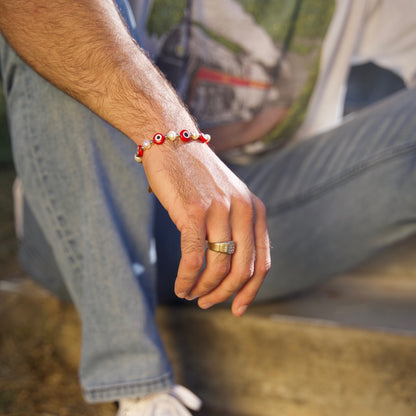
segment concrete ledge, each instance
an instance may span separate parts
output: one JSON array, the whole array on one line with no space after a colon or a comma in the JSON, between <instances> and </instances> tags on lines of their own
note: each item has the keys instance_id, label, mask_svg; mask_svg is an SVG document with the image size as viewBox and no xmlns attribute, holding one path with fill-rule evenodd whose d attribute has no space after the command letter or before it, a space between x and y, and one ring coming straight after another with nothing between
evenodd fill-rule
<instances>
[{"instance_id":1,"label":"concrete ledge","mask_svg":"<svg viewBox=\"0 0 416 416\"><path fill-rule=\"evenodd\" d=\"M179 382L187 386L200 395L205 404L200 416L412 416L416 414L416 263L413 255L416 244L414 239L361 268L352 274L338 278L309 293L284 301L250 307L246 316L240 319L233 317L228 308L217 307L209 311L202 311L192 305L185 307L164 306L158 309L157 320ZM73 414L109 416L116 414L112 404L90 406L83 403L76 377L80 346L80 324L73 306L64 306L29 280L0 281L0 414L41 416L48 414L63 416Z\"/></svg>"},{"instance_id":2,"label":"concrete ledge","mask_svg":"<svg viewBox=\"0 0 416 416\"><path fill-rule=\"evenodd\" d=\"M233 318L228 311L220 310L206 312L184 308L161 308L158 319L163 331L164 339L180 382L186 385L201 395L207 407L202 415L269 416L281 415L296 416L326 416L341 415L368 416L397 415L404 416L416 414L416 337L378 331L357 329L334 325L328 326L275 316L271 317L251 311L247 316L240 319Z\"/></svg>"},{"instance_id":3,"label":"concrete ledge","mask_svg":"<svg viewBox=\"0 0 416 416\"><path fill-rule=\"evenodd\" d=\"M206 404L203 415L248 416L331 416L335 415L372 416L412 416L416 414L416 258L413 253L416 248L416 237L383 253L349 275L339 277L304 295L278 302L250 307L246 316L240 319L234 318L227 308L217 307L210 311L201 311L195 308L180 308L164 307L159 310L158 319L167 348L176 369L178 380L200 394Z\"/></svg>"}]
</instances>

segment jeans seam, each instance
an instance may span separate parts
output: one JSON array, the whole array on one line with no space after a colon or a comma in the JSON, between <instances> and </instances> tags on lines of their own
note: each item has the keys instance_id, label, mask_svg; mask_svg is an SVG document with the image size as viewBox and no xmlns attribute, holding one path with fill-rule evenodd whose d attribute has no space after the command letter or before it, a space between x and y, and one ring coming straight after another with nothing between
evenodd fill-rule
<instances>
[{"instance_id":1,"label":"jeans seam","mask_svg":"<svg viewBox=\"0 0 416 416\"><path fill-rule=\"evenodd\" d=\"M296 196L283 201L272 207L267 207L268 214L275 215L284 211L295 208L297 206L312 201L320 196L361 173L381 163L412 152L416 150L416 144L412 143L396 147L378 155L369 158L358 163L350 168L345 170L330 180L323 184L316 185L308 190L308 191Z\"/></svg>"},{"instance_id":2,"label":"jeans seam","mask_svg":"<svg viewBox=\"0 0 416 416\"><path fill-rule=\"evenodd\" d=\"M101 385L91 388L87 388L83 387L82 390L84 397L86 397L88 401L99 401L107 399L113 400L121 397L115 397L117 396L121 396L125 393L132 395L143 396L141 395L151 394L170 387L173 383L172 373L167 372L156 378L143 380L134 380L121 384L105 385Z\"/></svg>"},{"instance_id":3,"label":"jeans seam","mask_svg":"<svg viewBox=\"0 0 416 416\"><path fill-rule=\"evenodd\" d=\"M94 387L90 388L83 388L84 391L88 391L101 390L99 391L109 390L120 387L120 388L127 387L128 387L133 384L135 385L140 384L144 384L149 385L159 383L161 379L170 378L171 374L168 372L165 373L151 379L141 380L139 379L131 380L127 382L114 382L110 385L111 384L98 384Z\"/></svg>"},{"instance_id":4,"label":"jeans seam","mask_svg":"<svg viewBox=\"0 0 416 416\"><path fill-rule=\"evenodd\" d=\"M27 95L26 101L23 99L25 112L24 110L25 127L27 136L32 138L29 142L32 150L30 151L34 173L36 176L36 182L41 194L47 202L45 205L46 212L53 225L53 229L55 234L61 242L66 259L74 274L79 276L81 272L81 266L78 258L79 254L73 251L71 247L70 241L72 233L68 228L63 227L60 223L60 217L66 221L66 220L62 213L59 213L54 206L53 202L54 198L54 192L50 189L42 178L42 176L47 175L47 169L44 168L43 159L42 157L38 158L38 152L39 144L37 140L38 132L31 131L29 127L30 123L27 117L27 110L26 103L35 101L31 98L32 92L30 89L31 82L25 82L26 86L25 91Z\"/></svg>"}]
</instances>

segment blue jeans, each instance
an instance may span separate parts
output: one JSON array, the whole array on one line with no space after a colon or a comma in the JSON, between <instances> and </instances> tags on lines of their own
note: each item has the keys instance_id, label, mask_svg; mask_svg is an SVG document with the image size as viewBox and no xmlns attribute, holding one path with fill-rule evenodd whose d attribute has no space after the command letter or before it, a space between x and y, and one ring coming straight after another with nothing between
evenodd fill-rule
<instances>
[{"instance_id":1,"label":"blue jeans","mask_svg":"<svg viewBox=\"0 0 416 416\"><path fill-rule=\"evenodd\" d=\"M4 93L7 101L15 165L24 187L26 208L24 236L20 255L26 268L41 282L74 302L82 321L82 356L80 366L80 381L86 400L92 402L109 401L128 396L142 396L169 387L172 383L172 374L154 320L157 284L163 289L161 296L165 301L173 298L172 286L179 254L179 245L174 227L164 212L147 193L147 183L142 167L134 161L135 144L83 106L45 81L22 62L4 40L0 38L0 54ZM265 203L268 211L268 223L272 246L272 268L258 296L258 300L273 299L304 290L354 266L378 251L416 232L416 89L399 93L363 111L336 129L299 143L295 143L248 166L231 166L234 170ZM159 261L155 264L155 240Z\"/></svg>"},{"instance_id":2,"label":"blue jeans","mask_svg":"<svg viewBox=\"0 0 416 416\"><path fill-rule=\"evenodd\" d=\"M228 165L265 204L272 249L272 267L257 296L256 301L273 300L301 292L330 278L349 270L386 248L414 234L416 229L416 89L401 91L355 114L337 128L310 138L306 141L292 143L279 151L263 157L247 166ZM155 209L160 220L155 224L156 236L165 235L163 240L157 238L158 255L165 260L158 266L159 276L165 280L163 286L159 285L159 297L166 302L172 297L174 281L166 282L166 276L176 276L170 272L179 264L179 235L158 205ZM174 253L171 247L178 247Z\"/></svg>"}]
</instances>

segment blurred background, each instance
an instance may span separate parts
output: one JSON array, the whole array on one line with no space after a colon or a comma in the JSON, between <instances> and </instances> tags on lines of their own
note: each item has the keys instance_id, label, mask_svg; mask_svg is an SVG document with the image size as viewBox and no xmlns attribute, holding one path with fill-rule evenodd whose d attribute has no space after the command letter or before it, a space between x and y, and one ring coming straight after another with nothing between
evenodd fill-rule
<instances>
[{"instance_id":1,"label":"blurred background","mask_svg":"<svg viewBox=\"0 0 416 416\"><path fill-rule=\"evenodd\" d=\"M157 319L179 382L189 387L201 396L205 404L200 416L327 416L339 415L370 416L414 416L416 412L416 262L414 254L416 238L384 253L346 276L342 276L302 296L279 302L253 306L242 320L233 318L226 307L217 307L209 311L200 311L193 307L160 307ZM65 416L74 415L109 416L115 414L115 404L88 405L83 401L77 378L77 369L80 347L80 323L73 307L58 301L32 281L19 266L13 220L12 187L15 176L12 160L3 96L0 95L0 403L0 416ZM362 89L350 90L350 111L354 111ZM369 78L367 85L375 77L370 67L364 67L356 76Z\"/></svg>"}]
</instances>

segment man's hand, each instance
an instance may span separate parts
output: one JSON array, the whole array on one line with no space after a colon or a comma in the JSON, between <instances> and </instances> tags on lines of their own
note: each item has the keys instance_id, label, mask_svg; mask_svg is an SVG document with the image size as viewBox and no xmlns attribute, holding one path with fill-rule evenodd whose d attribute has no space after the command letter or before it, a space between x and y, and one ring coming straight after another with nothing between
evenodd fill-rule
<instances>
[{"instance_id":1,"label":"man's hand","mask_svg":"<svg viewBox=\"0 0 416 416\"><path fill-rule=\"evenodd\" d=\"M157 132L180 131L184 128L196 133L197 127L170 85L153 65L131 37L112 0L62 0L58 2L46 2L42 0L0 0L0 30L21 57L43 77L88 107L139 145ZM263 205L205 144L193 142L184 145L176 142L154 147L144 155L143 163L150 185L182 234L182 256L175 290L178 295L189 299L198 295L200 307L206 307L221 302L236 294L232 309L235 315L241 315L258 290L270 265L269 246ZM213 242L232 240L236 241L236 251L233 256L207 251L206 268L202 271L206 239Z\"/></svg>"},{"instance_id":2,"label":"man's hand","mask_svg":"<svg viewBox=\"0 0 416 416\"><path fill-rule=\"evenodd\" d=\"M181 233L181 247L182 255L175 287L176 294L182 298L192 299L199 297L199 306L204 309L228 299L236 293L232 308L233 315L241 316L255 297L270 267L270 253L264 205L219 159L206 145L198 142L191 142L175 146L167 142L162 146L154 146L144 156L143 163L150 184L155 194L166 209ZM231 255L206 250L206 240L212 242L235 241L236 245L235 253ZM202 271L205 259L207 264Z\"/></svg>"}]
</instances>

